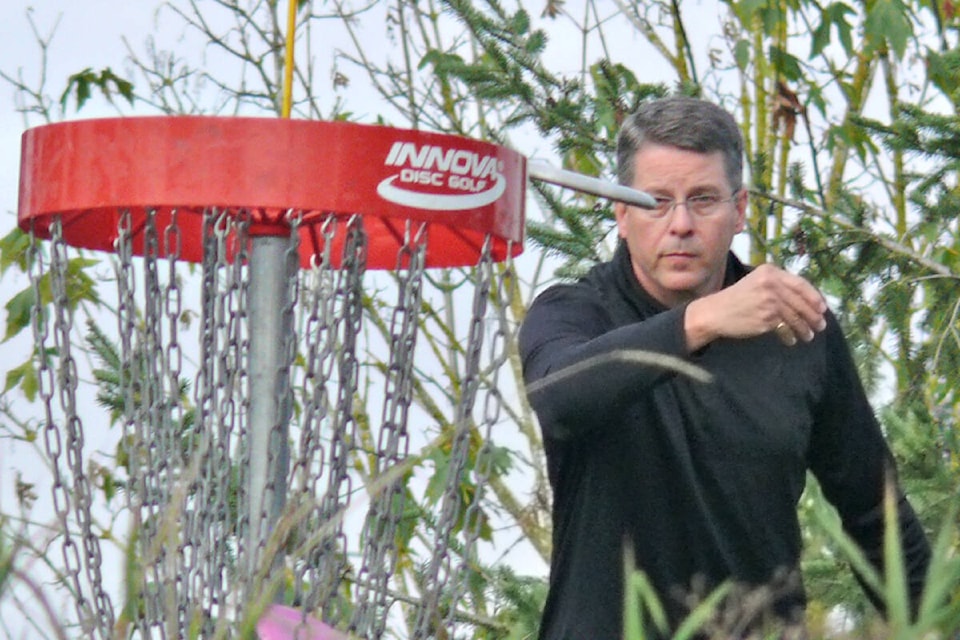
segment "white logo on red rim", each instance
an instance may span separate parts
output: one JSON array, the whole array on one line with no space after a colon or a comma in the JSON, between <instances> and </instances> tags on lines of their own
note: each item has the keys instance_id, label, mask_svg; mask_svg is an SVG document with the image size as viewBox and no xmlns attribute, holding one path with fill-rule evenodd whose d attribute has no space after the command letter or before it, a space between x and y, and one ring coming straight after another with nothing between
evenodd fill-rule
<instances>
[{"instance_id":1,"label":"white logo on red rim","mask_svg":"<svg viewBox=\"0 0 960 640\"><path fill-rule=\"evenodd\" d=\"M400 205L429 210L465 210L486 206L496 201L505 192L506 182L502 174L503 164L495 155L484 156L468 150L427 145L419 146L411 142L394 142L384 162L386 167L399 167L400 171L382 180L377 187L377 193L386 200Z\"/></svg>"}]
</instances>

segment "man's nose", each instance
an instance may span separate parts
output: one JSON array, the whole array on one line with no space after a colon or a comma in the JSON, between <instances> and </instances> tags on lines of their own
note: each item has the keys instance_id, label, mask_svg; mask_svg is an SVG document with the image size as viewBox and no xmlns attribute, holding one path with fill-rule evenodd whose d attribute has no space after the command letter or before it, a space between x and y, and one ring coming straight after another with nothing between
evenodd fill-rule
<instances>
[{"instance_id":1,"label":"man's nose","mask_svg":"<svg viewBox=\"0 0 960 640\"><path fill-rule=\"evenodd\" d=\"M693 228L693 218L686 201L675 203L670 214L669 229L672 233L682 235L690 233Z\"/></svg>"}]
</instances>

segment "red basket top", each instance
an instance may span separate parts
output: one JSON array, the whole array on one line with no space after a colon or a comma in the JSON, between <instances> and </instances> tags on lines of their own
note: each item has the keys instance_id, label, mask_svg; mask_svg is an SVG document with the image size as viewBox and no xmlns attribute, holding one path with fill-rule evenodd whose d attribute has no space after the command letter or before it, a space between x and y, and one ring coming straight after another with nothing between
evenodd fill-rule
<instances>
[{"instance_id":1,"label":"red basket top","mask_svg":"<svg viewBox=\"0 0 960 640\"><path fill-rule=\"evenodd\" d=\"M368 238L367 267L395 268L407 220L427 222L427 267L469 266L476 263L486 235L492 235L494 260L522 251L526 173L525 157L504 147L458 136L351 123L264 118L174 116L102 119L67 122L32 128L23 134L18 219L21 228L47 238L56 215L61 217L64 241L75 247L113 251L121 212L130 211L133 231L141 230L147 211L154 211L160 225L176 211L180 234L179 259L196 262L202 260L201 212L212 207L249 216L254 234L288 234L287 212L300 216L301 264L307 267L320 249L317 225L331 217L362 215ZM143 251L142 238L134 241L134 251Z\"/></svg>"}]
</instances>

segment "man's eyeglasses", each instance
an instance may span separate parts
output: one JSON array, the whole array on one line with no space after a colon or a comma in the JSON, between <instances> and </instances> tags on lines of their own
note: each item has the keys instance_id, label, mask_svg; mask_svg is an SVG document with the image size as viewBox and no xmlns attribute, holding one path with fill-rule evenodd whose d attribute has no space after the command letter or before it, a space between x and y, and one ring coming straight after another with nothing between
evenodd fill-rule
<instances>
[{"instance_id":1,"label":"man's eyeglasses","mask_svg":"<svg viewBox=\"0 0 960 640\"><path fill-rule=\"evenodd\" d=\"M662 196L653 196L657 206L652 209L640 209L646 217L657 219L663 218L670 214L677 206L684 205L691 214L698 217L709 217L720 211L723 204L733 202L739 193L739 189L729 197L723 198L715 194L703 194L691 196L685 200L679 201L673 198Z\"/></svg>"}]
</instances>

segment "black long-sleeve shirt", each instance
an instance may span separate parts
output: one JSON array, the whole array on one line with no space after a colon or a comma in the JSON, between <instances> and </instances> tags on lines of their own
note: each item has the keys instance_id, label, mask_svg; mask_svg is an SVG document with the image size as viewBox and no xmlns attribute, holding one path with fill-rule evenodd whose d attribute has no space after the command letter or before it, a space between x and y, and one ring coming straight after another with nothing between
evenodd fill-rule
<instances>
[{"instance_id":1,"label":"black long-sleeve shirt","mask_svg":"<svg viewBox=\"0 0 960 640\"><path fill-rule=\"evenodd\" d=\"M548 288L532 305L520 331L520 348L529 398L541 423L553 495L553 550L549 592L540 633L541 640L620 640L622 632L625 545L661 597L673 626L689 611L689 594L702 596L728 578L744 585L768 585L783 575L796 576L801 550L797 505L808 469L813 471L848 532L877 566L881 565L883 528L882 499L886 474L893 468L892 458L864 392L840 327L829 313L827 329L811 342L786 347L772 334L744 340L718 339L696 354L687 354L683 321L685 306L666 308L643 290L633 273L627 249L622 245L611 262L598 265L580 282ZM905 498L899 493L899 513L912 595L920 592L929 559L929 547L921 527ZM709 383L656 366L645 366L612 357L572 375L555 375L621 350L642 350L684 359L712 374ZM786 620L801 614L805 601L802 586L798 580L779 583L769 611ZM749 271L730 253L725 287ZM537 389L537 382L552 374L556 381Z\"/></svg>"}]
</instances>

